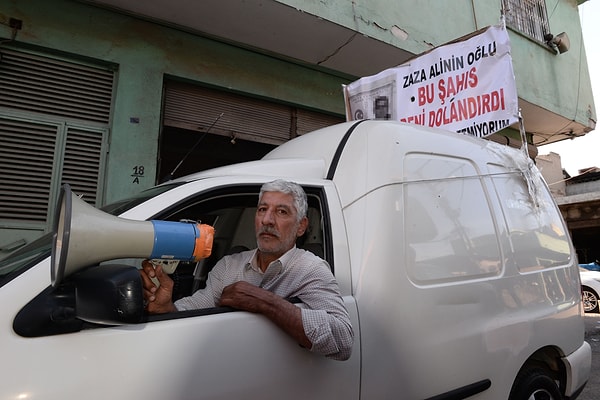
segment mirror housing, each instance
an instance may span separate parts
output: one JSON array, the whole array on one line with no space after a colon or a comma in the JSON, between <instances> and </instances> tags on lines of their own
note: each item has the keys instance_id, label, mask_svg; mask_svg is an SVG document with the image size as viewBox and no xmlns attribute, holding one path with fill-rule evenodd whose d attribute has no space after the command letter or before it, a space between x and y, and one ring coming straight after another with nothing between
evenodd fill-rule
<instances>
[{"instance_id":1,"label":"mirror housing","mask_svg":"<svg viewBox=\"0 0 600 400\"><path fill-rule=\"evenodd\" d=\"M137 268L111 264L84 270L74 276L75 286L75 309L76 317L84 321L106 325L132 324L141 322L144 312L143 288L140 274Z\"/></svg>"},{"instance_id":2,"label":"mirror housing","mask_svg":"<svg viewBox=\"0 0 600 400\"><path fill-rule=\"evenodd\" d=\"M118 325L139 323L144 321L144 305L142 281L138 269L134 267L115 264L94 266L78 272L57 287L50 286L33 299L21 309L13 322L13 328L16 333L25 337L37 337L76 332L86 328L91 328L98 324L103 325Z\"/></svg>"}]
</instances>

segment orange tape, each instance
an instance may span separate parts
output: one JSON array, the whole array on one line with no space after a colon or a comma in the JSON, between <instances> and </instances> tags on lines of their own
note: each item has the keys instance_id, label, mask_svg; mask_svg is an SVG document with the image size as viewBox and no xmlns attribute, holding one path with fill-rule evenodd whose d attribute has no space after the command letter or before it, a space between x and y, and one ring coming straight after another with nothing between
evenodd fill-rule
<instances>
[{"instance_id":1,"label":"orange tape","mask_svg":"<svg viewBox=\"0 0 600 400\"><path fill-rule=\"evenodd\" d=\"M197 227L200 233L199 237L196 238L194 251L193 252L194 261L199 261L200 259L207 258L211 255L213 243L214 233L214 229L212 226L205 224L197 224Z\"/></svg>"}]
</instances>

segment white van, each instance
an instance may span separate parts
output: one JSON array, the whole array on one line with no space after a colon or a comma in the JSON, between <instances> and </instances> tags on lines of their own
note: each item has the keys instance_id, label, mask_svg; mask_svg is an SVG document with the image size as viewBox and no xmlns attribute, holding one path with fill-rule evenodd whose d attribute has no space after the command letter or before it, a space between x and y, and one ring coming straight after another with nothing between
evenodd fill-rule
<instances>
[{"instance_id":1,"label":"white van","mask_svg":"<svg viewBox=\"0 0 600 400\"><path fill-rule=\"evenodd\" d=\"M94 266L67 276L55 286L51 285L50 237L41 238L0 263L0 359L2 399L355 399L575 399L589 378L591 349L584 339L584 326L577 261L565 224L537 169L522 152L485 140L390 121L358 121L328 127L287 142L258 161L214 169L171 181L104 209L131 220L200 220L215 227L212 256L197 263L181 262L173 274L176 298L202 287L209 270L220 257L240 248L255 248L253 220L260 185L279 177L300 183L308 193L310 228L297 244L328 260L339 285L354 328L355 342L351 359L340 362L307 352L263 316L221 308L145 316L138 269L112 260L111 265ZM89 252L104 251L89 242Z\"/></svg>"}]
</instances>

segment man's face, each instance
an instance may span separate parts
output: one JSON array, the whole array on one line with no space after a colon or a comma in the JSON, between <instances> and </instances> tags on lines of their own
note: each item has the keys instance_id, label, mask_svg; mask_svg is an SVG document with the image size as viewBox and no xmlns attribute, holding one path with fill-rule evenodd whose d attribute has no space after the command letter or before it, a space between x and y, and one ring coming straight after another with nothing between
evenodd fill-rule
<instances>
[{"instance_id":1,"label":"man's face","mask_svg":"<svg viewBox=\"0 0 600 400\"><path fill-rule=\"evenodd\" d=\"M265 192L259 202L255 218L255 229L258 247L261 252L280 256L288 250L292 248L297 238L303 234L306 229L307 223L306 216L297 223L297 211L294 206L293 199L291 195L278 192Z\"/></svg>"}]
</instances>

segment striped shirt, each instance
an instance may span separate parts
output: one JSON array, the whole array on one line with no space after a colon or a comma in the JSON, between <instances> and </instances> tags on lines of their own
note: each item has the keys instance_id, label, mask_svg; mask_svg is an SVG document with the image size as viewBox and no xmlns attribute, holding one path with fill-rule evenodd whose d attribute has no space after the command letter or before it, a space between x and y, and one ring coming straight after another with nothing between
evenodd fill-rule
<instances>
[{"instance_id":1,"label":"striped shirt","mask_svg":"<svg viewBox=\"0 0 600 400\"><path fill-rule=\"evenodd\" d=\"M259 268L256 259L256 249L226 256L219 261L208 275L206 288L199 290L192 295L178 300L174 303L178 311L213 307L219 302L224 287L239 281L245 281L270 291L283 298L298 297L306 307L301 308L303 328L312 345L311 351L321 354L333 359L344 360L350 358L353 342L353 330L336 281L326 261L305 250L294 247L269 265L264 274Z\"/></svg>"}]
</instances>

